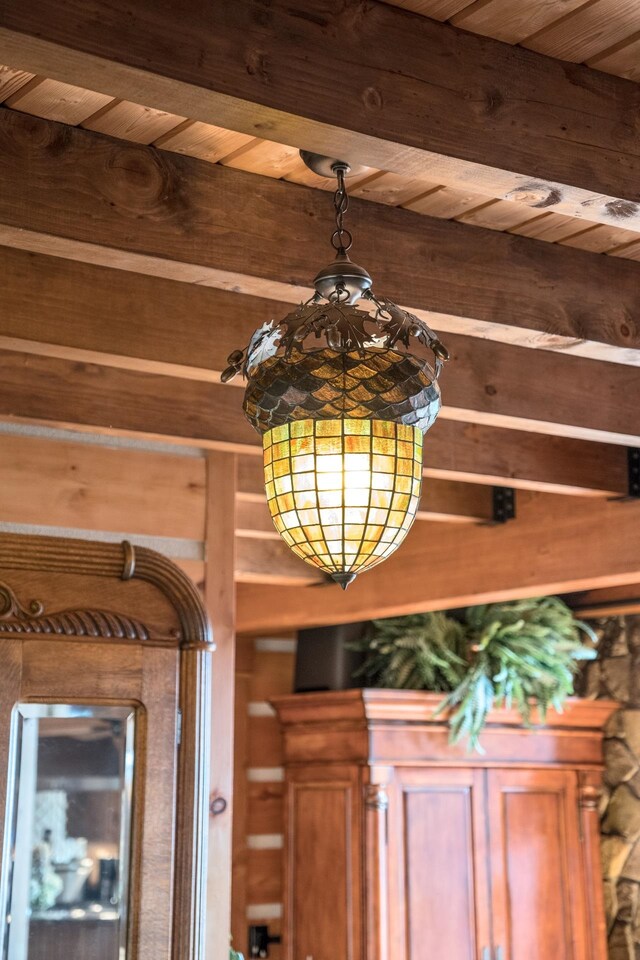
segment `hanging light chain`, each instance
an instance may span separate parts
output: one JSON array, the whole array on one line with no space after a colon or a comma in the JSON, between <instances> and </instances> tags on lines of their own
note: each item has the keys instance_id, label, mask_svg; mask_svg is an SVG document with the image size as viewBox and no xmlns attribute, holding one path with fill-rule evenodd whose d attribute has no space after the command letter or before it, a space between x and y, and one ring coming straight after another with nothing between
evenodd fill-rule
<instances>
[{"instance_id":1,"label":"hanging light chain","mask_svg":"<svg viewBox=\"0 0 640 960\"><path fill-rule=\"evenodd\" d=\"M331 238L331 243L334 249L341 255L345 255L352 246L353 238L351 233L344 225L344 216L348 209L349 201L345 180L345 176L349 171L349 165L336 163L333 168L337 179L337 188L334 194L335 222L336 228Z\"/></svg>"}]
</instances>

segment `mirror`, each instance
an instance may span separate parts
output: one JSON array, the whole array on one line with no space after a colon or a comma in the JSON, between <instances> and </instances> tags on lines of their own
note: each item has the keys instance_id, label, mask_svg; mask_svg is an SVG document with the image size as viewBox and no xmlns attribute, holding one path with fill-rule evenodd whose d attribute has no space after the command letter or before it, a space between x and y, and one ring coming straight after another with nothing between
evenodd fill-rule
<instances>
[{"instance_id":1,"label":"mirror","mask_svg":"<svg viewBox=\"0 0 640 960\"><path fill-rule=\"evenodd\" d=\"M133 797L135 712L132 707L84 705L20 703L14 709L9 771L5 856L2 873L2 906L5 919L2 960L127 960L127 909Z\"/></svg>"}]
</instances>

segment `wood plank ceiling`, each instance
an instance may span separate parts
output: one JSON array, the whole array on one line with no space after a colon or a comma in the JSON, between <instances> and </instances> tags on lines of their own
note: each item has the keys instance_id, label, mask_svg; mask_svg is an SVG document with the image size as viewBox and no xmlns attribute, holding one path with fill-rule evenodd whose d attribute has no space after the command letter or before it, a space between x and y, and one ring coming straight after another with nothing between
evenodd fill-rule
<instances>
[{"instance_id":1,"label":"wood plank ceiling","mask_svg":"<svg viewBox=\"0 0 640 960\"><path fill-rule=\"evenodd\" d=\"M0 66L0 101L5 107L133 142L151 145L227 167L331 191L335 184L310 172L301 161L297 148L190 119L5 66ZM354 197L411 210L421 214L634 260L640 260L640 232L620 226L588 223L581 219L538 209L523 202L491 198L474 191L419 177L370 168L350 180L350 193ZM504 21L500 9L495 9L495 18L489 18L488 9L504 5L491 2L486 6L479 0L487 16L478 19L478 32L503 39ZM442 20L444 11L461 7L460 3L409 1L396 4ZM534 23L545 18L539 8L544 6L548 17L550 6L558 13L557 4L535 0L525 0L517 6L520 14L526 6ZM527 21L524 16L515 18L509 43ZM595 40L587 31L584 50L592 50ZM573 46L565 59L582 59ZM640 14L635 10L636 28L640 31ZM475 29L461 22L464 29ZM467 7L478 8L477 1Z\"/></svg>"},{"instance_id":2,"label":"wood plank ceiling","mask_svg":"<svg viewBox=\"0 0 640 960\"><path fill-rule=\"evenodd\" d=\"M218 382L227 355L258 324L298 301L321 257L330 222L330 203L314 190L333 190L334 183L311 174L299 159L298 145L307 145L294 122L255 118L226 103L222 82L211 107L176 112L158 106L177 102L151 83L153 107L103 91L123 92L126 76L106 70L99 92L77 84L77 69L29 39L23 63L51 62L50 73L0 67L0 172L9 188L0 199L0 267L6 279L0 329L3 377L0 383L0 416L25 422L181 443L240 452L236 513L236 568L245 627L260 629L267 606L275 628L289 601L268 605L260 584L301 584L317 579L283 550L266 516L255 437L242 419L237 391ZM563 522L568 559L572 529L591 524L590 548L597 549L600 522L622 530L618 506L579 500L565 511L558 493L601 500L627 494L627 446L639 446L640 354L638 276L640 225L635 199L606 201L597 189L602 180L614 197L630 197L624 145L638 119L623 98L636 87L622 84L571 106L597 124L600 95L618 104L620 119L619 163L610 176L605 163L597 170L602 141L566 183L580 189L557 206L577 216L546 208L553 191L540 172L530 186L503 189L499 165L490 191L445 161L433 176L398 136L390 167L372 166L351 180L354 222L364 264L446 332L457 374L447 379L444 415L429 438L420 520L484 525L485 529L448 532L443 577L426 597L411 576L433 549L425 522L393 569L406 586L393 612L444 602L465 542L499 568L502 555L516 554L519 536L529 535L553 585L558 564L546 555L549 530ZM610 0L398 0L393 6L540 54L638 81L640 4ZM3 442L15 461L0 464L0 483L7 488L4 522L27 522L19 470L32 458L58 491L60 526L73 519L77 469L84 479L83 523L101 530L134 516L141 533L148 533L161 507L142 511L120 491L114 459L24 438ZM197 508L184 528L201 547L205 512L201 466L158 458L165 487L174 468L185 493L181 516L186 515L196 472ZM488 530L493 483L524 489L522 532ZM585 562L570 583L632 581L640 566L625 555L613 570L607 550L597 563ZM335 601L334 619L356 616L359 602L375 603L384 580L372 573L368 584ZM505 569L504 596L517 568L520 586L538 581L525 559ZM406 32L412 18L375 4L384 22ZM238 116L238 130L200 119L218 105L226 118ZM313 598L307 622L321 622L325 601ZM179 518L163 527L163 535L177 537L181 529ZM296 602L286 611L288 625L304 614ZM260 265L247 263L247 249L260 250ZM94 75L90 53L79 74ZM468 581L457 586L456 600L465 600ZM299 225L305 242L288 245ZM358 125L345 120L346 143ZM119 453L120 463L136 462L136 455ZM254 135L261 126L279 141ZM121 503L106 509L114 489Z\"/></svg>"}]
</instances>

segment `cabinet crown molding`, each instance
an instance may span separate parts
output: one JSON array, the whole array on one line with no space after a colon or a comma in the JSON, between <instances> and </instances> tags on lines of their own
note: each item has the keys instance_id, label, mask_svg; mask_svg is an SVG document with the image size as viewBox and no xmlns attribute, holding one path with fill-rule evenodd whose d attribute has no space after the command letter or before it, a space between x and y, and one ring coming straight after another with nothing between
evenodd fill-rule
<instances>
[{"instance_id":1,"label":"cabinet crown molding","mask_svg":"<svg viewBox=\"0 0 640 960\"><path fill-rule=\"evenodd\" d=\"M443 698L440 694L418 691L372 689L298 694L275 698L271 701L283 727L286 759L290 762L314 762L314 757L367 764L442 762L481 766L495 763L568 764L601 767L603 726L619 705L611 701L571 698L565 703L563 713L549 709L546 723L542 724L534 709L532 726L526 728L516 710L492 710L481 739L485 754L470 753L463 742L453 745L448 742L449 732L446 713L436 715Z\"/></svg>"}]
</instances>

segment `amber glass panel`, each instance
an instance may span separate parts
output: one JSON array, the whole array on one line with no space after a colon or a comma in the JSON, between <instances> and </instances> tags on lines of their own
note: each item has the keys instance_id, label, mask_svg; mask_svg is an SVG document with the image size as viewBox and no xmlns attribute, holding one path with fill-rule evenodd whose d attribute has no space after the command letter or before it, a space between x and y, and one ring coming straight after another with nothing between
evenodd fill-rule
<instances>
[{"instance_id":1,"label":"amber glass panel","mask_svg":"<svg viewBox=\"0 0 640 960\"><path fill-rule=\"evenodd\" d=\"M418 428L379 420L315 420L308 419L273 428L263 436L266 494L275 527L293 552L309 563L330 573L356 573L370 568L388 557L401 544L413 521L419 504L422 474L422 433Z\"/></svg>"}]
</instances>

